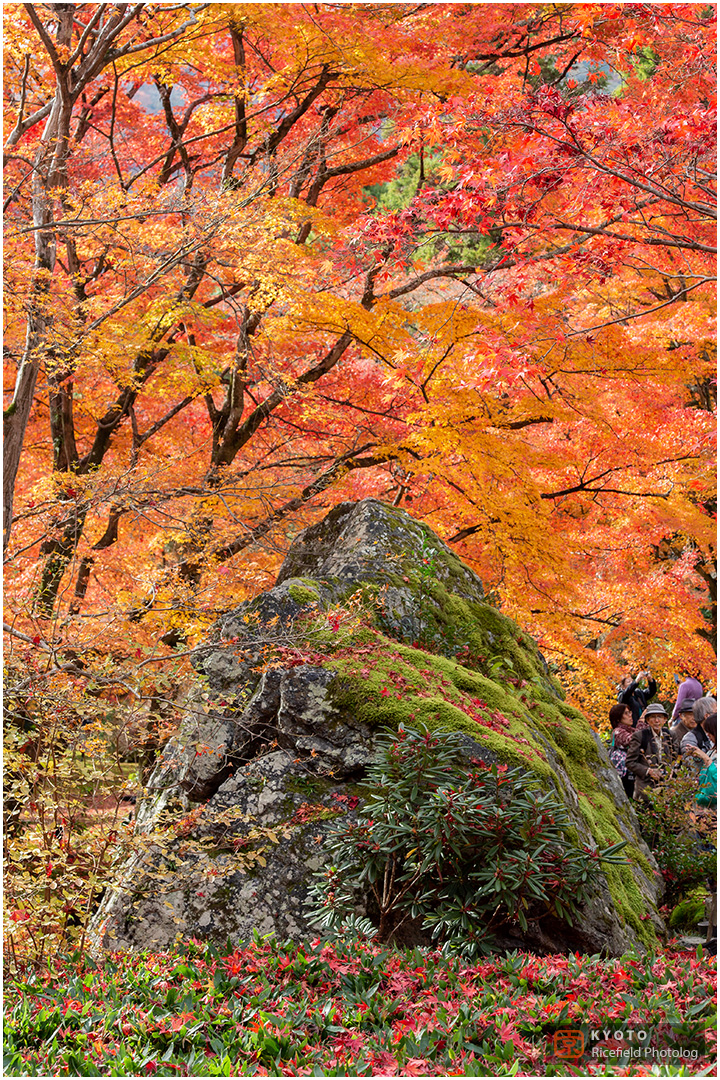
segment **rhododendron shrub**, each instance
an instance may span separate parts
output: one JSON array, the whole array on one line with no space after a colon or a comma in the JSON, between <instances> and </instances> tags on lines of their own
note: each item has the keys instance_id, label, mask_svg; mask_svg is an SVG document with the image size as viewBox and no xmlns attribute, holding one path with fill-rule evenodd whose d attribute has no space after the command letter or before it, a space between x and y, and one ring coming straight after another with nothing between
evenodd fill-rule
<instances>
[{"instance_id":1,"label":"rhododendron shrub","mask_svg":"<svg viewBox=\"0 0 720 1080\"><path fill-rule=\"evenodd\" d=\"M695 801L698 790L698 772L690 762L683 765L677 774L661 787L647 792L647 799L635 803L642 832L657 861L666 884L665 903L672 907L681 898L699 886L705 886L711 889L717 874L717 815L698 806Z\"/></svg>"},{"instance_id":2,"label":"rhododendron shrub","mask_svg":"<svg viewBox=\"0 0 720 1080\"><path fill-rule=\"evenodd\" d=\"M443 943L446 949L470 956L491 952L499 933L528 928L528 921L556 916L571 924L577 921L599 871L600 861L625 862L618 854L623 842L603 851L579 845L571 836L569 817L555 792L542 791L536 779L522 769L467 759L462 736L400 727L396 735L380 744L381 755L364 784L365 804L353 820L346 818L330 827L325 846L331 865L319 874L313 897L315 919L320 927L345 932L351 927L375 933L372 922L357 919L358 902L365 898L380 941L389 941L409 932Z\"/></svg>"}]
</instances>

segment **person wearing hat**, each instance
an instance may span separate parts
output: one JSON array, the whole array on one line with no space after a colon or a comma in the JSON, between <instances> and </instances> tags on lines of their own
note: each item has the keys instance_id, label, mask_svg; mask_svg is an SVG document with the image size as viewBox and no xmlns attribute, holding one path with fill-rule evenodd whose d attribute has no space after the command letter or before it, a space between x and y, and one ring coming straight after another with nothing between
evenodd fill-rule
<instances>
[{"instance_id":1,"label":"person wearing hat","mask_svg":"<svg viewBox=\"0 0 720 1080\"><path fill-rule=\"evenodd\" d=\"M639 727L634 731L627 750L626 763L628 771L635 777L634 792L635 800L644 796L646 789L655 786L668 775L675 759L675 743L667 729L663 731L663 726L667 716L664 707L658 703L648 705L642 717L648 726Z\"/></svg>"},{"instance_id":2,"label":"person wearing hat","mask_svg":"<svg viewBox=\"0 0 720 1080\"><path fill-rule=\"evenodd\" d=\"M674 741L677 754L687 754L691 746L696 746L703 750L706 749L707 738L702 728L696 721L693 709L695 702L693 698L687 698L682 704L678 712L678 722L670 728L670 734Z\"/></svg>"}]
</instances>

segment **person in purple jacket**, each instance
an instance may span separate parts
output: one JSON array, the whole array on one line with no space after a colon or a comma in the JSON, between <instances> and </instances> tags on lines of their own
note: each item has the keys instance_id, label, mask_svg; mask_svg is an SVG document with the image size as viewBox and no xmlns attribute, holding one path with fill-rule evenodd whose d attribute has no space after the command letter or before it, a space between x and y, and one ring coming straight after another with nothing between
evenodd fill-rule
<instances>
[{"instance_id":1,"label":"person in purple jacket","mask_svg":"<svg viewBox=\"0 0 720 1080\"><path fill-rule=\"evenodd\" d=\"M679 684L677 698L672 714L672 721L675 721L686 699L698 700L704 696L704 692L701 684L696 676L692 676L686 669L684 672L685 679Z\"/></svg>"}]
</instances>

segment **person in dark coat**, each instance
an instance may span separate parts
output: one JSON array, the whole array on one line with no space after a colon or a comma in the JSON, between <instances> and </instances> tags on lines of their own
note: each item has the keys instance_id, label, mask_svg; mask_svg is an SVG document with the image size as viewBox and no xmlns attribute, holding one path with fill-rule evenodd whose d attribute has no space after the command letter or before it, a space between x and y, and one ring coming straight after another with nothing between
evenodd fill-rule
<instances>
[{"instance_id":1,"label":"person in dark coat","mask_svg":"<svg viewBox=\"0 0 720 1080\"><path fill-rule=\"evenodd\" d=\"M657 688L657 684L648 671L641 671L633 678L629 675L624 677L620 685L618 695L618 703L626 705L631 709L634 727L650 701L655 695ZM643 687L642 683L647 678L647 688Z\"/></svg>"},{"instance_id":2,"label":"person in dark coat","mask_svg":"<svg viewBox=\"0 0 720 1080\"><path fill-rule=\"evenodd\" d=\"M669 774L676 757L674 741L667 729L662 730L667 715L663 706L659 703L649 704L643 716L649 726L635 729L627 751L626 760L628 771L635 777L634 792L635 800L645 797L646 790L657 785Z\"/></svg>"}]
</instances>

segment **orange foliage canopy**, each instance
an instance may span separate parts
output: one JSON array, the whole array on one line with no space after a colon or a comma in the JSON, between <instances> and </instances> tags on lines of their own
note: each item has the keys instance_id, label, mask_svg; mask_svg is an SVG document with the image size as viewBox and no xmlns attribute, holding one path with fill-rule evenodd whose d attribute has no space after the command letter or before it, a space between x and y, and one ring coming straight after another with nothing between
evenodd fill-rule
<instances>
[{"instance_id":1,"label":"orange foliage canopy","mask_svg":"<svg viewBox=\"0 0 720 1080\"><path fill-rule=\"evenodd\" d=\"M290 537L337 501L371 495L400 503L447 538L544 649L584 677L616 675L619 660L710 671L709 590L714 589L713 408L714 8L690 4L99 5L5 5L6 184L5 521L7 622L57 660L93 645L119 656L192 636L224 609L269 583Z\"/></svg>"}]
</instances>

